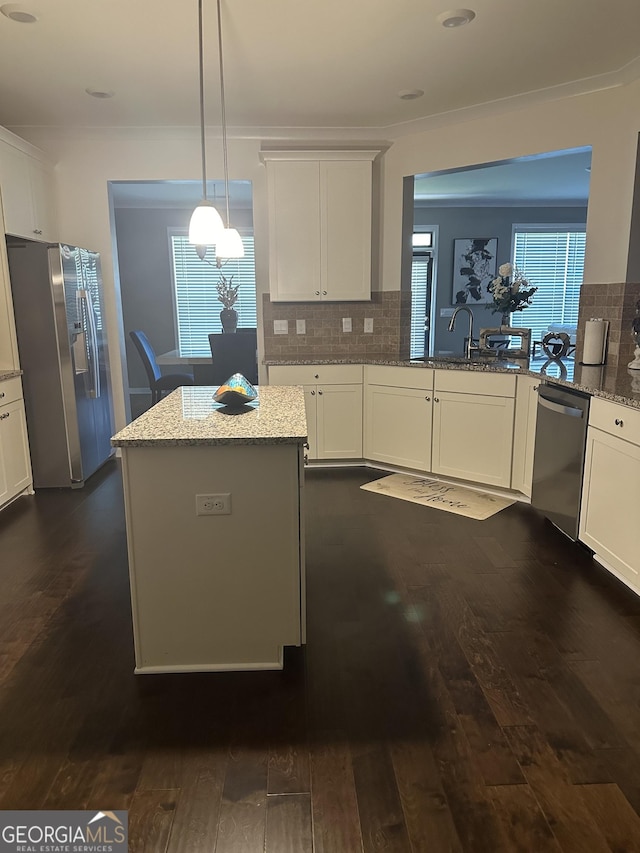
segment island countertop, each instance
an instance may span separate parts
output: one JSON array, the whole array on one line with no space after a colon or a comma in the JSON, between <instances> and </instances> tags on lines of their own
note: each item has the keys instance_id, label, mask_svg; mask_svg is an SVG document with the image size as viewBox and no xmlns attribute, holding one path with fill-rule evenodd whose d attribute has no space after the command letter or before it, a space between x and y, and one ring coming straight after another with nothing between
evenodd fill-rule
<instances>
[{"instance_id":1,"label":"island countertop","mask_svg":"<svg viewBox=\"0 0 640 853\"><path fill-rule=\"evenodd\" d=\"M301 444L308 440L303 388L295 386L259 386L258 399L253 403L246 405L240 413L232 412L212 400L218 386L184 386L174 391L111 438L111 445L118 447L225 445Z\"/></svg>"}]
</instances>

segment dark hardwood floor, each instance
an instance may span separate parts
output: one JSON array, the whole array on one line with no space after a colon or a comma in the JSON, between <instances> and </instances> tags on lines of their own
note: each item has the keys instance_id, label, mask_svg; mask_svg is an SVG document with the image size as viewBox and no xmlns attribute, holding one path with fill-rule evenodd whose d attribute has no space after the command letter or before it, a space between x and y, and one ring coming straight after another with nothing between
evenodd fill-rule
<instances>
[{"instance_id":1,"label":"dark hardwood floor","mask_svg":"<svg viewBox=\"0 0 640 853\"><path fill-rule=\"evenodd\" d=\"M307 478L308 647L288 650L284 672L134 676L125 534L119 471L111 462L80 491L47 491L20 500L0 515L0 809L129 809L130 851L314 853L482 851L640 852L640 601L528 507L516 504L483 523L366 492L358 486L383 474L359 469L310 472Z\"/></svg>"}]
</instances>

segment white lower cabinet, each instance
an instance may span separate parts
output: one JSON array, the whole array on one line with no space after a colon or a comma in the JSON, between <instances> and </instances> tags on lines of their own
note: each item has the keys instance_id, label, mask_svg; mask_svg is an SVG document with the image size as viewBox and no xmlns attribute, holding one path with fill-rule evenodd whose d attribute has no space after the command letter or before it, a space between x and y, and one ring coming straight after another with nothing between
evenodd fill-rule
<instances>
[{"instance_id":1,"label":"white lower cabinet","mask_svg":"<svg viewBox=\"0 0 640 853\"><path fill-rule=\"evenodd\" d=\"M594 557L636 592L640 594L640 551L638 547L637 519L640 515L640 411L596 398L591 402L579 532L579 539L594 550Z\"/></svg>"},{"instance_id":2,"label":"white lower cabinet","mask_svg":"<svg viewBox=\"0 0 640 853\"><path fill-rule=\"evenodd\" d=\"M539 379L528 376L517 376L514 430L514 437L512 471L511 488L531 497L536 428Z\"/></svg>"},{"instance_id":3,"label":"white lower cabinet","mask_svg":"<svg viewBox=\"0 0 640 853\"><path fill-rule=\"evenodd\" d=\"M269 367L269 384L284 385L300 385L304 386L309 448L307 456L310 460L345 459L361 459L363 455L362 431L363 425L363 392L362 383L363 371L360 365L285 365Z\"/></svg>"},{"instance_id":4,"label":"white lower cabinet","mask_svg":"<svg viewBox=\"0 0 640 853\"><path fill-rule=\"evenodd\" d=\"M433 371L429 369L379 366L366 366L365 371L366 386L365 402L364 455L366 459L426 472L431 470Z\"/></svg>"},{"instance_id":5,"label":"white lower cabinet","mask_svg":"<svg viewBox=\"0 0 640 853\"><path fill-rule=\"evenodd\" d=\"M25 490L31 490L32 480L24 406L20 379L15 377L0 383L0 506L4 505Z\"/></svg>"},{"instance_id":6,"label":"white lower cabinet","mask_svg":"<svg viewBox=\"0 0 640 853\"><path fill-rule=\"evenodd\" d=\"M510 488L513 441L515 398L515 376L468 371L436 370L434 380L433 431L432 446L432 472L449 477L506 488Z\"/></svg>"}]
</instances>

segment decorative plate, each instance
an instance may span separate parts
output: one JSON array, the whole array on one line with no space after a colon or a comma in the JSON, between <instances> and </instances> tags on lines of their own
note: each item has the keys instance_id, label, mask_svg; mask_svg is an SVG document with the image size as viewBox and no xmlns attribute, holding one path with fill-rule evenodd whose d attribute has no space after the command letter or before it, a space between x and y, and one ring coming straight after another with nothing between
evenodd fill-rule
<instances>
[{"instance_id":1,"label":"decorative plate","mask_svg":"<svg viewBox=\"0 0 640 853\"><path fill-rule=\"evenodd\" d=\"M258 395L256 388L240 373L236 373L219 386L213 397L214 401L231 408L238 408L257 399Z\"/></svg>"}]
</instances>

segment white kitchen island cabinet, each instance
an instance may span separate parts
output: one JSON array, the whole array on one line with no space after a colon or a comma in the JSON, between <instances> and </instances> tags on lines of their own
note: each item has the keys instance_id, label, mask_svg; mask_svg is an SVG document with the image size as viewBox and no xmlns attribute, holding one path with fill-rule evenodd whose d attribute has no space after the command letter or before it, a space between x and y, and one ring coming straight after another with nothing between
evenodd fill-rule
<instances>
[{"instance_id":1,"label":"white kitchen island cabinet","mask_svg":"<svg viewBox=\"0 0 640 853\"><path fill-rule=\"evenodd\" d=\"M302 388L259 388L259 403L240 414L228 414L213 402L214 387L187 387L178 389L115 436L111 442L122 449L125 504L136 665L136 673L269 669L282 669L284 646L303 644L305 636L302 447L307 438ZM221 500L231 509L229 514L201 514L203 500L204 495L215 506Z\"/></svg>"},{"instance_id":2,"label":"white kitchen island cabinet","mask_svg":"<svg viewBox=\"0 0 640 853\"><path fill-rule=\"evenodd\" d=\"M637 521L640 510L640 410L594 397L591 402L589 419L579 533L579 539L594 550L594 558L640 595L640 554Z\"/></svg>"},{"instance_id":3,"label":"white kitchen island cabinet","mask_svg":"<svg viewBox=\"0 0 640 853\"><path fill-rule=\"evenodd\" d=\"M379 151L348 151L262 151L261 157L266 166L268 199L270 296L272 301L322 301L371 300L372 201L372 163Z\"/></svg>"}]
</instances>

